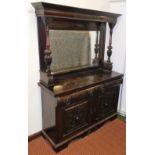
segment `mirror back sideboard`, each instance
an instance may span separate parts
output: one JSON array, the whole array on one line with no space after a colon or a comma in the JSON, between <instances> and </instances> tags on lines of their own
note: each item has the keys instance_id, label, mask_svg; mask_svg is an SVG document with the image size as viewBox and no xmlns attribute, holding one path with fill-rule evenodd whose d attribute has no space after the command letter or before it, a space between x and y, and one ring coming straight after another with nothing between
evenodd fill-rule
<instances>
[{"instance_id":1,"label":"mirror back sideboard","mask_svg":"<svg viewBox=\"0 0 155 155\"><path fill-rule=\"evenodd\" d=\"M39 58L40 64L40 79L39 86L41 87L42 105L42 122L43 128L42 132L45 137L51 144L56 151L58 151L68 144L71 141L76 138L92 131L103 124L104 122L117 116L117 109L120 85L122 82L123 75L112 70L114 64L111 62L112 48L112 39L113 29L116 24L117 19L120 15L118 14L78 8L53 4L41 2L32 3L35 9L37 19L38 29ZM109 43L107 49L107 60L105 60L105 50L106 28L107 24L109 28Z\"/></svg>"}]
</instances>

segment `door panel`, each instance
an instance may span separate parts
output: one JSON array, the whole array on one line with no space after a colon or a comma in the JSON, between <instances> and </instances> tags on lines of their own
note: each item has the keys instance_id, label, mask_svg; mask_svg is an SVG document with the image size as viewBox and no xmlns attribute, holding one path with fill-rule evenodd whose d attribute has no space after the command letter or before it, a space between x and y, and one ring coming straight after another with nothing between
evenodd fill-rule
<instances>
[{"instance_id":1,"label":"door panel","mask_svg":"<svg viewBox=\"0 0 155 155\"><path fill-rule=\"evenodd\" d=\"M119 86L115 87L113 87L105 89L104 93L98 97L97 108L97 115L96 119L98 119L96 120L104 118L112 114L117 112L118 99L119 91Z\"/></svg>"}]
</instances>

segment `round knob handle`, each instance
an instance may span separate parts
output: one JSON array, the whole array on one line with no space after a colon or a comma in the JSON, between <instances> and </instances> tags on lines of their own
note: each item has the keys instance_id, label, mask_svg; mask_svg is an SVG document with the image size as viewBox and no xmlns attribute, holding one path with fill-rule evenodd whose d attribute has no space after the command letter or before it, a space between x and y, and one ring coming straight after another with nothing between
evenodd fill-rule
<instances>
[{"instance_id":1,"label":"round knob handle","mask_svg":"<svg viewBox=\"0 0 155 155\"><path fill-rule=\"evenodd\" d=\"M108 103L106 102L103 104L106 106L108 106Z\"/></svg>"},{"instance_id":2,"label":"round knob handle","mask_svg":"<svg viewBox=\"0 0 155 155\"><path fill-rule=\"evenodd\" d=\"M79 117L77 116L75 118L77 122L79 119Z\"/></svg>"}]
</instances>

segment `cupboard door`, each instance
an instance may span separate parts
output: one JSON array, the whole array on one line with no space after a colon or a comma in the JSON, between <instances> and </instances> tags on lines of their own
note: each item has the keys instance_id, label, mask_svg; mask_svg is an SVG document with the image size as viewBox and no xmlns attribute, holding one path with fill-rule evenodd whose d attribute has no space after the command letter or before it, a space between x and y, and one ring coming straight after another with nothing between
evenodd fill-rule
<instances>
[{"instance_id":1,"label":"cupboard door","mask_svg":"<svg viewBox=\"0 0 155 155\"><path fill-rule=\"evenodd\" d=\"M63 136L65 136L74 132L75 131L79 130L79 129L84 127L88 125L89 123L89 106L88 101L83 101L79 103L74 106L69 107L64 109L63 114L63 128L64 126L63 133L64 133Z\"/></svg>"},{"instance_id":2,"label":"cupboard door","mask_svg":"<svg viewBox=\"0 0 155 155\"><path fill-rule=\"evenodd\" d=\"M119 86L115 87L113 87L105 89L105 92L101 95L98 97L97 108L97 118L95 119L101 119L106 117L112 114L117 112L118 99L119 95Z\"/></svg>"}]
</instances>

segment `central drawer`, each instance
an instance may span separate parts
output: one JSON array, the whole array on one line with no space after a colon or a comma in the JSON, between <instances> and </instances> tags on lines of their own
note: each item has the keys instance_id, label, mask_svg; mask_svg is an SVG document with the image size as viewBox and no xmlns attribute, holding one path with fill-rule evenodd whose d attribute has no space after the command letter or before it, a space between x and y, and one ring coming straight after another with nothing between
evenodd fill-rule
<instances>
[{"instance_id":1,"label":"central drawer","mask_svg":"<svg viewBox=\"0 0 155 155\"><path fill-rule=\"evenodd\" d=\"M67 136L67 135L72 133L88 125L89 123L89 105L88 100L84 100L86 101L82 101L73 106L64 108L63 113L63 125L64 129L63 130L63 136Z\"/></svg>"}]
</instances>

